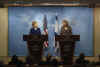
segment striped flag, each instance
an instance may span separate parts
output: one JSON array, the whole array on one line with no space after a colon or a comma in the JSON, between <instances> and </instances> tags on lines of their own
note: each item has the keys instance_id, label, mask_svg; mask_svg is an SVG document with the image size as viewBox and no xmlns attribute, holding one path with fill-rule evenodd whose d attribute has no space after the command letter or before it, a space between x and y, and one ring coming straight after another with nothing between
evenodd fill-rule
<instances>
[{"instance_id":1,"label":"striped flag","mask_svg":"<svg viewBox=\"0 0 100 67\"><path fill-rule=\"evenodd\" d=\"M43 27L44 33L44 35L48 35L48 31L47 24L47 19L45 14L43 22L43 25L44 29ZM45 41L44 43L44 47L48 47L48 41Z\"/></svg>"}]
</instances>

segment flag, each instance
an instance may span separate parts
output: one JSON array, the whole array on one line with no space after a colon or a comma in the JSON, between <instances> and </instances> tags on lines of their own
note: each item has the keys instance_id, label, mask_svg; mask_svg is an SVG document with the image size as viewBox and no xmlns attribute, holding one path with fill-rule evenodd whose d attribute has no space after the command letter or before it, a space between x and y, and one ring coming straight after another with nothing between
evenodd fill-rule
<instances>
[{"instance_id":1,"label":"flag","mask_svg":"<svg viewBox=\"0 0 100 67\"><path fill-rule=\"evenodd\" d=\"M44 29L43 27L44 35L48 35L47 24L47 19L45 14L43 22L43 25ZM44 41L44 47L48 47L48 41Z\"/></svg>"},{"instance_id":2,"label":"flag","mask_svg":"<svg viewBox=\"0 0 100 67\"><path fill-rule=\"evenodd\" d=\"M56 15L56 19L55 28L55 33L58 34L59 32L59 28L58 21L58 17Z\"/></svg>"},{"instance_id":3,"label":"flag","mask_svg":"<svg viewBox=\"0 0 100 67\"><path fill-rule=\"evenodd\" d=\"M56 20L55 27L55 34L59 34L59 27L58 20L58 16L56 16ZM55 52L58 56L59 52L59 41L55 41Z\"/></svg>"}]
</instances>

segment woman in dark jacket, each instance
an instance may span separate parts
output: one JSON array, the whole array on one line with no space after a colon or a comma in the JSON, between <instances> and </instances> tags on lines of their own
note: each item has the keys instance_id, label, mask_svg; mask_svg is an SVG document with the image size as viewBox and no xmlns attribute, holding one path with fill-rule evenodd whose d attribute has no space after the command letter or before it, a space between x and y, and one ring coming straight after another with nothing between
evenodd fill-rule
<instances>
[{"instance_id":1,"label":"woman in dark jacket","mask_svg":"<svg viewBox=\"0 0 100 67\"><path fill-rule=\"evenodd\" d=\"M72 30L71 25L70 27L67 20L63 20L62 24L64 25L61 27L61 31L60 34L63 35L72 35Z\"/></svg>"},{"instance_id":2,"label":"woman in dark jacket","mask_svg":"<svg viewBox=\"0 0 100 67\"><path fill-rule=\"evenodd\" d=\"M36 21L33 21L32 23L32 27L30 31L30 34L37 35L41 35L41 32L39 27L38 29L38 25Z\"/></svg>"}]
</instances>

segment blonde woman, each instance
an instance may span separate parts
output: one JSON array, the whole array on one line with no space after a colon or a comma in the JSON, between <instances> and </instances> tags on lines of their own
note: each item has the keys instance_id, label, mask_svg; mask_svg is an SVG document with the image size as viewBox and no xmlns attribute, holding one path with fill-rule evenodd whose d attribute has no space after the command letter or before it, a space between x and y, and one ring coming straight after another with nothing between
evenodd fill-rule
<instances>
[{"instance_id":1,"label":"blonde woman","mask_svg":"<svg viewBox=\"0 0 100 67\"><path fill-rule=\"evenodd\" d=\"M35 21L32 22L32 27L30 31L30 34L38 35L42 35L41 34L40 28L38 28L38 23Z\"/></svg>"}]
</instances>

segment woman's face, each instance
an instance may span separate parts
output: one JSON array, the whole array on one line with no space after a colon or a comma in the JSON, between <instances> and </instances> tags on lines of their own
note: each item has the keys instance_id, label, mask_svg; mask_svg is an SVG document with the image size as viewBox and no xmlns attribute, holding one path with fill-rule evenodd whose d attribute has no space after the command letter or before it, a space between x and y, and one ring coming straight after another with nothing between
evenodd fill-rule
<instances>
[{"instance_id":1,"label":"woman's face","mask_svg":"<svg viewBox=\"0 0 100 67\"><path fill-rule=\"evenodd\" d=\"M69 25L65 22L61 23L64 25L62 26L67 26Z\"/></svg>"},{"instance_id":2,"label":"woman's face","mask_svg":"<svg viewBox=\"0 0 100 67\"><path fill-rule=\"evenodd\" d=\"M38 26L38 24L36 23L31 25L35 28L39 27Z\"/></svg>"}]
</instances>

